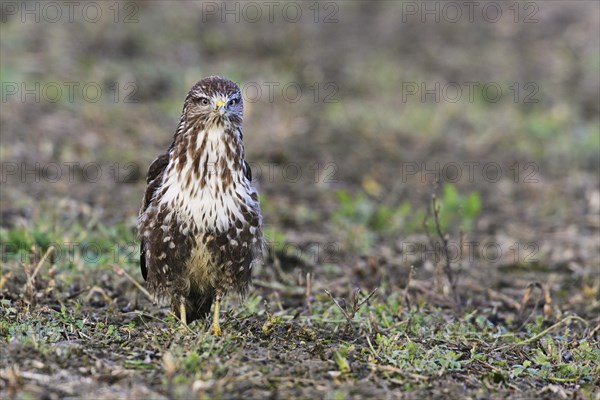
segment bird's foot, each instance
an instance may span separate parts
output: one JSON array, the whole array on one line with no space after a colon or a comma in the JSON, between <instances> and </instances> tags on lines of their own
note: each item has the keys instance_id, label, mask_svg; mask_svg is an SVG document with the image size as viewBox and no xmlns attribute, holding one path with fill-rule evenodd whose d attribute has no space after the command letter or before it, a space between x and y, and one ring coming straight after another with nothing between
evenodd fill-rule
<instances>
[{"instance_id":1,"label":"bird's foot","mask_svg":"<svg viewBox=\"0 0 600 400\"><path fill-rule=\"evenodd\" d=\"M215 295L214 310L212 327L212 331L214 336L220 336L222 333L219 322L219 314L220 298L221 298L220 294Z\"/></svg>"},{"instance_id":2,"label":"bird's foot","mask_svg":"<svg viewBox=\"0 0 600 400\"><path fill-rule=\"evenodd\" d=\"M221 332L220 326L217 319L217 321L212 323L212 332L214 336L221 336L222 334L222 330Z\"/></svg>"},{"instance_id":3,"label":"bird's foot","mask_svg":"<svg viewBox=\"0 0 600 400\"><path fill-rule=\"evenodd\" d=\"M187 321L185 305L182 301L179 306L179 310L181 325L181 330L186 330L187 326Z\"/></svg>"}]
</instances>

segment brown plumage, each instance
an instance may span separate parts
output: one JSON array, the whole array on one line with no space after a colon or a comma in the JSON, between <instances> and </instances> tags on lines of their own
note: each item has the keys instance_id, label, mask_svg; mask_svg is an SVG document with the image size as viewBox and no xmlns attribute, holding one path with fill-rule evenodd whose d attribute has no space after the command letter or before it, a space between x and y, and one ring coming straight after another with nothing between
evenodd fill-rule
<instances>
[{"instance_id":1,"label":"brown plumage","mask_svg":"<svg viewBox=\"0 0 600 400\"><path fill-rule=\"evenodd\" d=\"M219 334L218 309L220 298L232 289L241 295L245 293L250 279L252 267L262 251L262 223L257 194L251 183L251 170L244 158L242 127L243 107L239 86L228 80L217 76L206 78L194 85L186 97L181 118L170 148L153 162L148 170L147 187L139 217L138 229L141 242L141 272L151 291L159 298L170 297L172 309L186 323L207 316L214 301L215 305L213 332Z\"/></svg>"}]
</instances>

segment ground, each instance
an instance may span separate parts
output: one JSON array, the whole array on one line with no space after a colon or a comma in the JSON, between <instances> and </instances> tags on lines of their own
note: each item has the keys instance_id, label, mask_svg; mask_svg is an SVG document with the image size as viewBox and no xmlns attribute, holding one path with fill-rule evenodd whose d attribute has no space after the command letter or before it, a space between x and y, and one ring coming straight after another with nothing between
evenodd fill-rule
<instances>
[{"instance_id":1,"label":"ground","mask_svg":"<svg viewBox=\"0 0 600 400\"><path fill-rule=\"evenodd\" d=\"M2 100L0 116L1 139L0 398L390 398L600 398L600 259L600 99L600 5L594 2L481 3L472 13L451 14L462 2L428 3L434 14L426 14L425 2L307 2L275 3L272 16L265 2L237 3L227 15L221 2L144 2L98 3L100 17L76 7L71 18L65 4L35 8L28 15L21 2L3 2L0 17ZM261 199L267 247L246 299L227 296L221 318L223 336L210 335L208 320L182 327L168 309L148 296L139 269L136 221L149 164L170 143L187 90L200 78L217 73L240 83L245 99L244 141Z\"/></svg>"}]
</instances>

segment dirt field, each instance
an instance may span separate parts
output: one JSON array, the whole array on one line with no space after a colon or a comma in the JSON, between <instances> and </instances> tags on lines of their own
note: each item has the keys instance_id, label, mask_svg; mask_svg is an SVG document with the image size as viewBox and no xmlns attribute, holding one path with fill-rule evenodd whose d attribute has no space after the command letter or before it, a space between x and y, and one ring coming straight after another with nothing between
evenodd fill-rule
<instances>
[{"instance_id":1,"label":"dirt field","mask_svg":"<svg viewBox=\"0 0 600 400\"><path fill-rule=\"evenodd\" d=\"M0 16L1 136L0 398L157 398L289 399L558 398L600 399L600 183L600 4L586 1L482 2L467 7L464 2L154 2L26 3L1 2ZM227 297L221 317L223 336L211 336L208 320L183 329L168 308L147 297L139 267L136 221L150 162L171 143L187 90L199 79L217 73L240 83L245 100L244 142L259 192L268 246L247 298Z\"/></svg>"}]
</instances>

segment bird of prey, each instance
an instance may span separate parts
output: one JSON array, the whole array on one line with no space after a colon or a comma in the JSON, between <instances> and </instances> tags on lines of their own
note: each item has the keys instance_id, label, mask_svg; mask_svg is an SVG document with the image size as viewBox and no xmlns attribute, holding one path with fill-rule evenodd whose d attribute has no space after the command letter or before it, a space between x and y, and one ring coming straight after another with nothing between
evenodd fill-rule
<instances>
[{"instance_id":1,"label":"bird of prey","mask_svg":"<svg viewBox=\"0 0 600 400\"><path fill-rule=\"evenodd\" d=\"M262 222L257 191L253 188L250 166L245 162L242 130L243 104L239 87L233 81L217 76L211 76L200 81L191 88L184 102L183 111L170 148L150 165L147 177L147 187L138 219L138 235L141 240L140 255L141 272L151 292L158 298L170 298L171 308L184 324L207 316L214 301L213 333L219 336L219 301L230 289L243 296L247 289L253 266L263 252Z\"/></svg>"}]
</instances>

